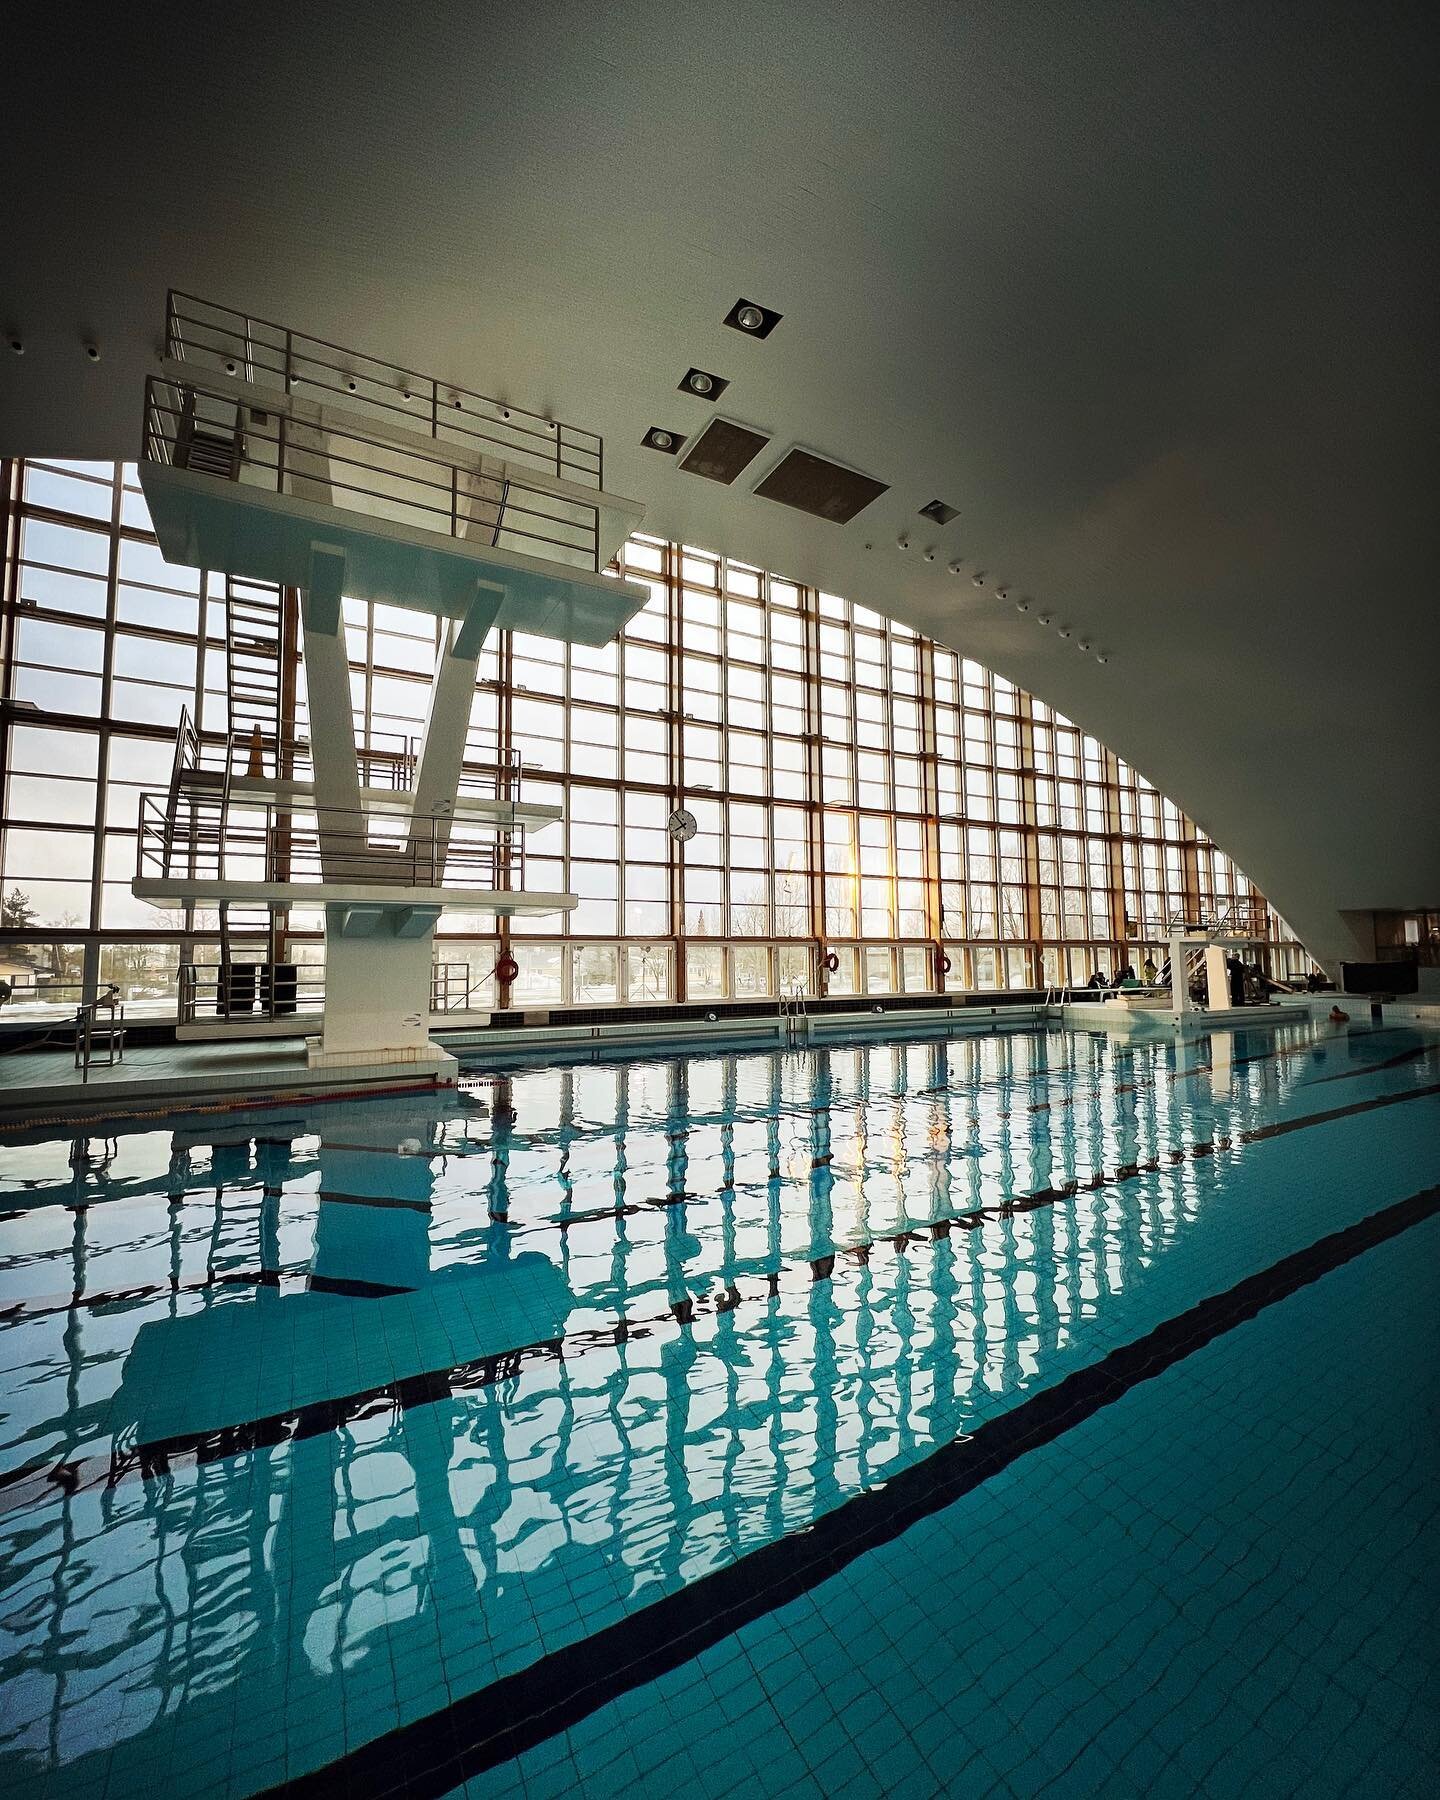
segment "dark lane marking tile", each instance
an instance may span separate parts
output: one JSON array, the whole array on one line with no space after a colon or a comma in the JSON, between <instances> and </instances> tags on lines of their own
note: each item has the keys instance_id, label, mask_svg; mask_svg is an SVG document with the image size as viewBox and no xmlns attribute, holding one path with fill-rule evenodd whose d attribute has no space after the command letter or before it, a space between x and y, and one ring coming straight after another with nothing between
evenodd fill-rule
<instances>
[{"instance_id":1,"label":"dark lane marking tile","mask_svg":"<svg viewBox=\"0 0 1440 1800\"><path fill-rule=\"evenodd\" d=\"M156 1299L170 1299L185 1294L201 1294L225 1288L261 1287L286 1293L312 1291L332 1293L361 1298L378 1298L409 1291L404 1287L356 1279L316 1276L305 1269L217 1271L191 1280L172 1280L89 1294L52 1294L21 1297L0 1306L0 1327L27 1318L36 1318L76 1310L91 1312L142 1305Z\"/></svg>"},{"instance_id":2,"label":"dark lane marking tile","mask_svg":"<svg viewBox=\"0 0 1440 1800\"><path fill-rule=\"evenodd\" d=\"M414 1291L407 1286L385 1284L364 1279L312 1274L305 1279L306 1291L352 1298L385 1298Z\"/></svg>"},{"instance_id":3,"label":"dark lane marking tile","mask_svg":"<svg viewBox=\"0 0 1440 1800\"><path fill-rule=\"evenodd\" d=\"M265 1790L268 1796L310 1800L343 1793L350 1800L433 1800L572 1726L607 1702L680 1666L750 1622L815 1588L868 1551L895 1539L916 1522L945 1508L1032 1451L1037 1450L1262 1311L1380 1244L1440 1213L1440 1187L1432 1187L1381 1210L1205 1300L1084 1369L1079 1370L817 1519L807 1530L772 1541L597 1632L434 1712L384 1734L320 1769Z\"/></svg>"},{"instance_id":4,"label":"dark lane marking tile","mask_svg":"<svg viewBox=\"0 0 1440 1800\"><path fill-rule=\"evenodd\" d=\"M1302 1084L1306 1086L1351 1079L1401 1066L1407 1063L1440 1054L1440 1044L1420 1044L1406 1049L1387 1058L1368 1062L1312 1078Z\"/></svg>"},{"instance_id":5,"label":"dark lane marking tile","mask_svg":"<svg viewBox=\"0 0 1440 1800\"><path fill-rule=\"evenodd\" d=\"M361 1194L320 1188L317 1199L322 1202L356 1205L365 1207L408 1210L428 1214L433 1209L430 1201L371 1194Z\"/></svg>"}]
</instances>

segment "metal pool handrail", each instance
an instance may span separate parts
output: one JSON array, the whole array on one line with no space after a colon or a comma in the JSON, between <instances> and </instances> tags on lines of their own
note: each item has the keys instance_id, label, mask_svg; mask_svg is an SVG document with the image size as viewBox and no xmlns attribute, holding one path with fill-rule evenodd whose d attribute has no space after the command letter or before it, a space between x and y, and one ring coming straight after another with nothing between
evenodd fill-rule
<instances>
[{"instance_id":1,"label":"metal pool handrail","mask_svg":"<svg viewBox=\"0 0 1440 1800\"><path fill-rule=\"evenodd\" d=\"M118 1061L123 1061L124 1047L124 1006L116 998L120 989L112 982L104 993L77 1007L75 1022L74 1066L81 1071L82 1085L87 1083L92 1062L96 1057L97 1035L106 1052L105 1066L112 1066ZM110 1015L110 1022L96 1029L96 1016L102 1009Z\"/></svg>"}]
</instances>

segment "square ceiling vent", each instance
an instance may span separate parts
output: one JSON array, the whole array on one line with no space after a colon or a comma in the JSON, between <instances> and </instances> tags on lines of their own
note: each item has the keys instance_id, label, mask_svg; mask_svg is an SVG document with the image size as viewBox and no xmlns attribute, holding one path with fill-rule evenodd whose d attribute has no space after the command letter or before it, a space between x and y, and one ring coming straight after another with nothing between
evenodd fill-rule
<instances>
[{"instance_id":1,"label":"square ceiling vent","mask_svg":"<svg viewBox=\"0 0 1440 1800\"><path fill-rule=\"evenodd\" d=\"M757 495L832 522L845 524L887 489L889 485L808 451L797 448L789 450L754 489Z\"/></svg>"},{"instance_id":2,"label":"square ceiling vent","mask_svg":"<svg viewBox=\"0 0 1440 1800\"><path fill-rule=\"evenodd\" d=\"M717 416L697 437L680 462L681 469L728 486L742 471L771 440L769 435Z\"/></svg>"}]
</instances>

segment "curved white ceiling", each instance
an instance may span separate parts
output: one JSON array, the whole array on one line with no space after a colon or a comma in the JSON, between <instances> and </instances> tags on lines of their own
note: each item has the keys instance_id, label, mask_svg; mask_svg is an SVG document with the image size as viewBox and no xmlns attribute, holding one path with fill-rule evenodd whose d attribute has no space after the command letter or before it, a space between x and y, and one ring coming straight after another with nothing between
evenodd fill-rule
<instances>
[{"instance_id":1,"label":"curved white ceiling","mask_svg":"<svg viewBox=\"0 0 1440 1800\"><path fill-rule=\"evenodd\" d=\"M10 208L0 327L24 338L23 358L0 353L0 450L131 457L167 285L185 288L604 431L608 486L646 501L654 530L730 551L893 612L1045 696L1158 781L1232 852L1323 957L1354 953L1345 910L1440 903L1437 759L1433 143L1424 126L1437 29L1420 6L1226 8L1141 0L1093 4L615 4L248 6L230 14L172 6L45 12L10 23L4 131ZM675 389L692 363L730 378L720 411L877 475L890 490L843 528L693 477L639 444L647 425L694 430L712 410ZM764 343L720 324L740 294L785 315ZM961 509L943 531L916 517L936 497Z\"/></svg>"}]
</instances>

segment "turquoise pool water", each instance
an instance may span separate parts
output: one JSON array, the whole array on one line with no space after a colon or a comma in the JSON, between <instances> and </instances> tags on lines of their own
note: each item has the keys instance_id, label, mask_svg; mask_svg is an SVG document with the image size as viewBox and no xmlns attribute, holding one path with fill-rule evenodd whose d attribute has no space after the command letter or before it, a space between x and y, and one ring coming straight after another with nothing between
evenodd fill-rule
<instances>
[{"instance_id":1,"label":"turquoise pool water","mask_svg":"<svg viewBox=\"0 0 1440 1800\"><path fill-rule=\"evenodd\" d=\"M314 1794L815 1793L1408 1793L1437 1785L1435 1261L1440 1174L1440 1041L1409 1030L1304 1026L1133 1044L1058 1032L532 1069L445 1094L140 1119L87 1138L0 1135L0 1791L31 1794Z\"/></svg>"}]
</instances>

